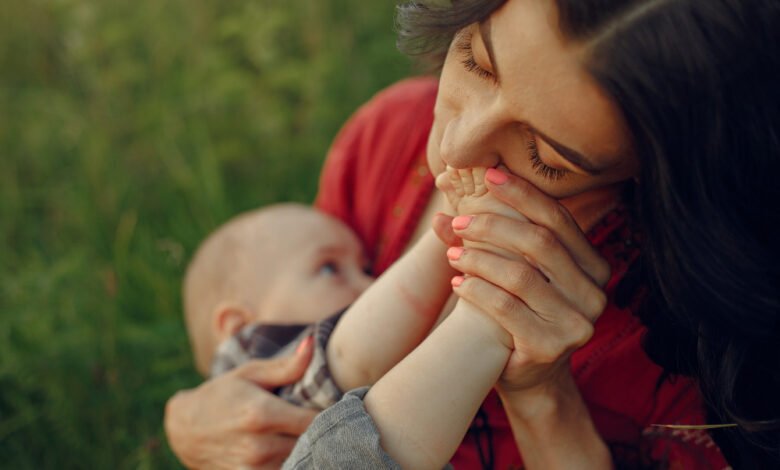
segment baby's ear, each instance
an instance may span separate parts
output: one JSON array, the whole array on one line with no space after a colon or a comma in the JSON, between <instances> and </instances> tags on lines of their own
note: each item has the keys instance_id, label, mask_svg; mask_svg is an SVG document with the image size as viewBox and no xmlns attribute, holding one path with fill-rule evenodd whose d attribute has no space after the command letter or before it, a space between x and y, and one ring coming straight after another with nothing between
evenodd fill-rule
<instances>
[{"instance_id":1,"label":"baby's ear","mask_svg":"<svg viewBox=\"0 0 780 470\"><path fill-rule=\"evenodd\" d=\"M235 334L250 322L252 317L252 313L247 306L234 303L221 303L214 311L212 316L213 322L213 330L216 334L218 342L222 342Z\"/></svg>"}]
</instances>

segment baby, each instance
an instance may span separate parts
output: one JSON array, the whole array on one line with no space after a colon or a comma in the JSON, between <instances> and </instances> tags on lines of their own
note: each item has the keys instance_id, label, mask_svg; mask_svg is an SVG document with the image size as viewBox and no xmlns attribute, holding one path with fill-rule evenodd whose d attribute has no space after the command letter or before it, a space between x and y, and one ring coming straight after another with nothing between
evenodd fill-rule
<instances>
[{"instance_id":1,"label":"baby","mask_svg":"<svg viewBox=\"0 0 780 470\"><path fill-rule=\"evenodd\" d=\"M425 337L435 322L449 291L449 279L453 273L447 266L444 247L431 232L425 235L408 254L382 276L382 280L355 302L373 280L367 273L367 261L357 236L341 222L311 208L296 204L279 204L242 214L229 221L209 236L198 249L187 270L183 287L185 319L198 370L203 374L218 375L252 358L265 358L287 354L309 336L314 336L315 346L312 362L300 382L278 392L293 403L319 408L326 407L341 398L341 391L372 383L403 357ZM345 315L339 313L351 304Z\"/></svg>"},{"instance_id":2,"label":"baby","mask_svg":"<svg viewBox=\"0 0 780 470\"><path fill-rule=\"evenodd\" d=\"M279 204L245 213L233 218L215 231L201 244L188 267L183 286L183 295L185 318L197 368L204 375L208 375L218 346L251 324L260 323L272 325L310 324L328 317L350 305L374 280L366 273L366 261L360 242L352 231L338 220L305 206L296 204Z\"/></svg>"},{"instance_id":3,"label":"baby","mask_svg":"<svg viewBox=\"0 0 780 470\"><path fill-rule=\"evenodd\" d=\"M184 285L184 304L189 333L198 368L204 375L210 364L212 376L221 373L252 358L265 358L289 353L309 336L313 336L315 345L313 358L302 380L277 392L285 399L301 405L324 409L339 400L343 391L374 383L417 346L436 323L451 292L450 280L455 273L447 264L446 249L431 229L374 284L366 273L366 262L358 239L348 228L336 220L305 206L282 204L244 214L230 221L209 237L198 250L188 269ZM450 169L436 180L453 206L467 213L493 212L516 218L520 216L489 195L483 183L485 169L463 170ZM503 255L499 248L469 244Z\"/></svg>"}]
</instances>

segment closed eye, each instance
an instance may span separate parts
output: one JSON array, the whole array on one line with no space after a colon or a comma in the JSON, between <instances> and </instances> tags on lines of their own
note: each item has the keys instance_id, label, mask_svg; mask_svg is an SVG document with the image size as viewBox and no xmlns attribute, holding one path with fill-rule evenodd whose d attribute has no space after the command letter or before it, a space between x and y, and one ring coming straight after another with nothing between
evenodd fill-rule
<instances>
[{"instance_id":1,"label":"closed eye","mask_svg":"<svg viewBox=\"0 0 780 470\"><path fill-rule=\"evenodd\" d=\"M543 162L540 156L536 138L532 135L528 141L527 148L532 165L532 167L537 174L545 178L553 181L557 181L561 179L569 173L568 170L551 167Z\"/></svg>"},{"instance_id":2,"label":"closed eye","mask_svg":"<svg viewBox=\"0 0 780 470\"><path fill-rule=\"evenodd\" d=\"M481 78L496 84L497 80L495 75L481 66L477 63L473 53L472 43L473 41L473 32L466 30L464 30L456 37L455 48L462 57L461 63L467 71L475 74Z\"/></svg>"}]
</instances>

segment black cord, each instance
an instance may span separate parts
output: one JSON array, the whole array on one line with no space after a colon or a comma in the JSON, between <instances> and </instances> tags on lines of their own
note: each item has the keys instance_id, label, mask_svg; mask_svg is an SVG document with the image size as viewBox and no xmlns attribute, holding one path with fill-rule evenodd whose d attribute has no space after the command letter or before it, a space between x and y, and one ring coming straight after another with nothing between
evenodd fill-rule
<instances>
[{"instance_id":1,"label":"black cord","mask_svg":"<svg viewBox=\"0 0 780 470\"><path fill-rule=\"evenodd\" d=\"M489 423L487 414L482 407L480 407L475 418L473 429L480 462L483 470L494 470L494 454L492 430ZM483 449L482 440L483 432L487 440L487 452Z\"/></svg>"}]
</instances>

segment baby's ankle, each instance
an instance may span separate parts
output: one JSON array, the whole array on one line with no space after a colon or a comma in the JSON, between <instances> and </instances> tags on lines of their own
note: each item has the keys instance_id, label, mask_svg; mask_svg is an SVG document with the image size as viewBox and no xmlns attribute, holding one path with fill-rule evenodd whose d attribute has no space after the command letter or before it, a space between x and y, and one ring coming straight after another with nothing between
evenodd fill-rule
<instances>
[{"instance_id":1,"label":"baby's ankle","mask_svg":"<svg viewBox=\"0 0 780 470\"><path fill-rule=\"evenodd\" d=\"M468 334L482 336L486 339L486 343L494 345L500 345L501 349L513 350L513 338L502 326L487 314L481 311L474 305L460 298L452 314Z\"/></svg>"}]
</instances>

